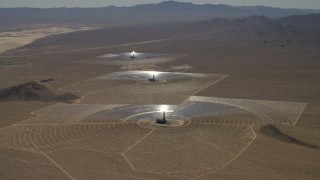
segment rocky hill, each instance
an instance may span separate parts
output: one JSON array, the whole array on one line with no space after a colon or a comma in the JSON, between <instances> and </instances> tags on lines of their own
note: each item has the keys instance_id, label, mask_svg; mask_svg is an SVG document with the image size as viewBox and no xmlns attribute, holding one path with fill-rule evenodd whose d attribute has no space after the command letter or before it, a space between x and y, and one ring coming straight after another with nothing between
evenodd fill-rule
<instances>
[{"instance_id":1,"label":"rocky hill","mask_svg":"<svg viewBox=\"0 0 320 180\"><path fill-rule=\"evenodd\" d=\"M79 98L78 96L68 93L60 95L56 95L45 86L32 81L24 84L18 85L3 89L0 89L0 101L53 101L66 102L68 103L74 100Z\"/></svg>"}]
</instances>

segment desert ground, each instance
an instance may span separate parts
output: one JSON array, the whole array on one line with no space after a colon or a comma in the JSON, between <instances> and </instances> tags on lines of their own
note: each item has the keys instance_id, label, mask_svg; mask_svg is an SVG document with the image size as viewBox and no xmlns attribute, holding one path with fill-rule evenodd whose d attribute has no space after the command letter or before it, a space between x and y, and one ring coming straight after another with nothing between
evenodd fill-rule
<instances>
[{"instance_id":1,"label":"desert ground","mask_svg":"<svg viewBox=\"0 0 320 180\"><path fill-rule=\"evenodd\" d=\"M217 31L210 31L194 28L189 29L169 26L160 27L151 25L93 30L52 36L38 40L26 46L0 54L0 61L7 63L0 68L0 88L6 88L33 81L48 87L55 94L73 93L81 97L70 104L52 101L0 101L0 175L2 179L204 179L320 179L320 172L320 83L320 52L318 47L289 47L265 46L245 37L233 37L223 36ZM116 55L133 51L156 55L133 59ZM158 124L154 121L162 117L162 111L166 111L169 124L164 125ZM157 75L155 83L149 80L153 74Z\"/></svg>"}]
</instances>

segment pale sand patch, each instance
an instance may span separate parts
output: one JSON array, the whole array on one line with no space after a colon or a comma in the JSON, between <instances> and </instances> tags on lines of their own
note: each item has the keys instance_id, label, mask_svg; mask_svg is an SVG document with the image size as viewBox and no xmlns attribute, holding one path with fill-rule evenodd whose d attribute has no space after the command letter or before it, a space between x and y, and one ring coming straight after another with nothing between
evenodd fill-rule
<instances>
[{"instance_id":1,"label":"pale sand patch","mask_svg":"<svg viewBox=\"0 0 320 180\"><path fill-rule=\"evenodd\" d=\"M193 67L189 65L185 64L184 65L174 66L171 67L172 70L180 71L183 70L188 70L193 69Z\"/></svg>"},{"instance_id":2,"label":"pale sand patch","mask_svg":"<svg viewBox=\"0 0 320 180\"><path fill-rule=\"evenodd\" d=\"M89 30L100 28L98 27L66 27L60 26L58 27L48 27L33 29L26 29L21 31L1 32L0 35L0 54L7 51L24 45L29 44L38 39L46 37L51 35L58 34Z\"/></svg>"}]
</instances>

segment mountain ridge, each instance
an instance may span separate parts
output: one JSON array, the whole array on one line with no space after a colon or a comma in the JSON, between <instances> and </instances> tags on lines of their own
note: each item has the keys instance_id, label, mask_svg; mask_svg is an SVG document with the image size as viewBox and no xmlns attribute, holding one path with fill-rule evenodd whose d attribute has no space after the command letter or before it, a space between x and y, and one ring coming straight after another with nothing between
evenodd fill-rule
<instances>
[{"instance_id":1,"label":"mountain ridge","mask_svg":"<svg viewBox=\"0 0 320 180\"><path fill-rule=\"evenodd\" d=\"M261 6L234 6L219 4L205 4L201 5L189 3L172 1L165 1L157 4L143 4L130 7L122 7L110 6L98 8L0 8L0 23L4 26L24 24L59 24L63 23L86 24L132 24L155 23L180 22L192 22L201 21L218 17L231 19L240 18L256 15L262 15L271 18L277 18L295 15L302 15L316 13L320 13L320 10L300 9L286 9Z\"/></svg>"},{"instance_id":2,"label":"mountain ridge","mask_svg":"<svg viewBox=\"0 0 320 180\"><path fill-rule=\"evenodd\" d=\"M312 46L320 46L320 14L311 14L307 15L298 15L286 17L275 19L268 18L264 16L251 16L246 18L238 19L232 19L216 18L206 21L199 23L194 24L194 27L200 27L210 29L224 29L223 34L229 37L244 37L249 39L253 39L261 41L263 45L280 46L282 47L287 46L297 45Z\"/></svg>"}]
</instances>

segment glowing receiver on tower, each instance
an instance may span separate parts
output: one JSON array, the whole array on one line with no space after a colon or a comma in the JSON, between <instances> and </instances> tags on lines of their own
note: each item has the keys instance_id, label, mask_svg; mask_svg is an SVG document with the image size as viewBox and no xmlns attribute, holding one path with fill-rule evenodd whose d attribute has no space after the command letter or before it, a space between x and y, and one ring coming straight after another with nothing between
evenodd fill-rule
<instances>
[{"instance_id":1,"label":"glowing receiver on tower","mask_svg":"<svg viewBox=\"0 0 320 180\"><path fill-rule=\"evenodd\" d=\"M161 124L167 124L166 117L166 112L169 111L169 107L166 105L162 105L160 108L160 112L164 113L163 114L163 118L162 119L158 119L157 118L156 123Z\"/></svg>"},{"instance_id":2,"label":"glowing receiver on tower","mask_svg":"<svg viewBox=\"0 0 320 180\"><path fill-rule=\"evenodd\" d=\"M135 56L136 52L134 50L131 54L130 58L133 58L131 59L135 58Z\"/></svg>"}]
</instances>

